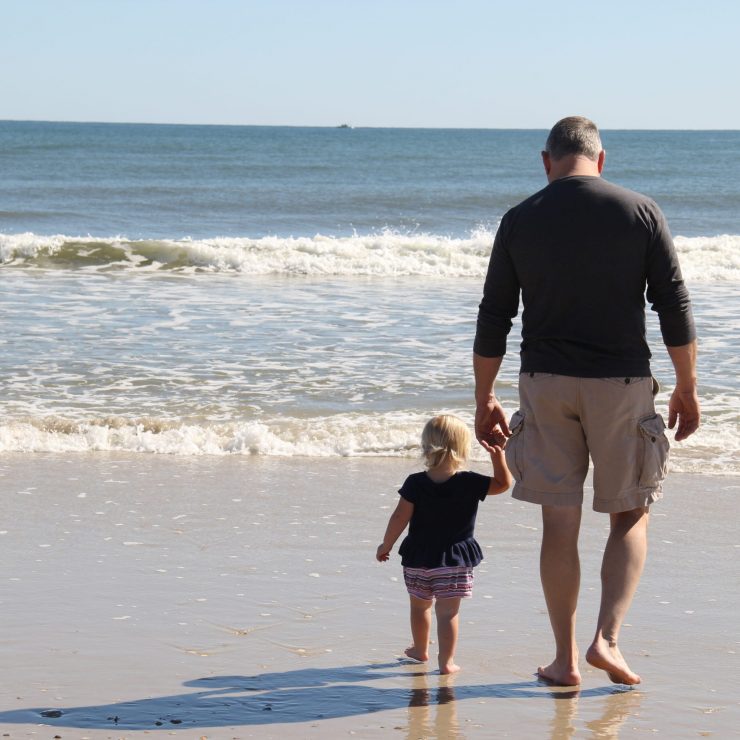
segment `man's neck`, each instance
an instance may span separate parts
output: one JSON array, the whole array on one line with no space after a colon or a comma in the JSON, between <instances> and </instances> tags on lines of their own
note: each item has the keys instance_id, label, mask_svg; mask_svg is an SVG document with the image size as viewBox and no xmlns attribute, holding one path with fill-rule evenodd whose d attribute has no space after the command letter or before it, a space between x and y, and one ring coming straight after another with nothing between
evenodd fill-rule
<instances>
[{"instance_id":1,"label":"man's neck","mask_svg":"<svg viewBox=\"0 0 740 740\"><path fill-rule=\"evenodd\" d=\"M559 160L548 160L549 168L547 172L548 183L565 177L584 176L599 177L603 166L603 160L595 161L590 159L582 155L573 155L564 157Z\"/></svg>"}]
</instances>

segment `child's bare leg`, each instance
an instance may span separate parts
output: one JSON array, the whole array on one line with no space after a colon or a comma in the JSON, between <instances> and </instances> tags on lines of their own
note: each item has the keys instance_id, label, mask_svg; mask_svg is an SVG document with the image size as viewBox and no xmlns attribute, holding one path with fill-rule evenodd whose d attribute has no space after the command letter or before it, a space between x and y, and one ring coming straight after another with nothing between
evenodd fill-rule
<instances>
[{"instance_id":1,"label":"child's bare leg","mask_svg":"<svg viewBox=\"0 0 740 740\"><path fill-rule=\"evenodd\" d=\"M431 627L431 610L433 602L430 600L426 600L410 595L410 619L413 645L404 651L408 658L425 662L428 660L428 649Z\"/></svg>"},{"instance_id":2,"label":"child's bare leg","mask_svg":"<svg viewBox=\"0 0 740 740\"><path fill-rule=\"evenodd\" d=\"M461 598L445 598L436 600L435 610L436 614L439 649L438 658L440 673L444 675L454 673L461 669L454 662L458 633L458 616Z\"/></svg>"}]
</instances>

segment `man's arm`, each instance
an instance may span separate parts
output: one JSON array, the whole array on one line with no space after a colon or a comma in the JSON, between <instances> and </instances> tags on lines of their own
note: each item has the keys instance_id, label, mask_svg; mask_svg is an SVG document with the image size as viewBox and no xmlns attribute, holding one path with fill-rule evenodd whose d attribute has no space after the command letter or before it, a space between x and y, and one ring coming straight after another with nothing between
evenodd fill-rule
<instances>
[{"instance_id":1,"label":"man's arm","mask_svg":"<svg viewBox=\"0 0 740 740\"><path fill-rule=\"evenodd\" d=\"M505 245L505 235L507 231L508 213L502 220L496 235L490 259L481 302L479 308L473 354L473 363L475 378L475 397L476 401L475 430L477 439L494 443L491 433L496 427L509 437L509 430L503 410L494 393L494 384L506 350L507 337L512 325L512 319L517 315L520 288L514 267Z\"/></svg>"},{"instance_id":2,"label":"man's arm","mask_svg":"<svg viewBox=\"0 0 740 740\"><path fill-rule=\"evenodd\" d=\"M688 437L698 428L700 421L700 407L697 393L696 360L697 351L696 334L688 291L683 280L673 240L664 217L656 205L654 211L654 233L647 254L647 298L659 317L661 333L676 373L676 386L669 402L669 416L668 427L672 430L678 421L675 439L680 441Z\"/></svg>"},{"instance_id":3,"label":"man's arm","mask_svg":"<svg viewBox=\"0 0 740 740\"><path fill-rule=\"evenodd\" d=\"M475 430L476 438L480 441L492 441L492 431L498 427L506 436L510 434L504 411L501 405L495 397L494 388L495 381L504 356L494 357L485 357L473 352L473 366L475 378L475 399L476 403L475 424Z\"/></svg>"},{"instance_id":4,"label":"man's arm","mask_svg":"<svg viewBox=\"0 0 740 740\"><path fill-rule=\"evenodd\" d=\"M675 435L677 442L685 439L698 429L700 422L700 405L697 393L697 379L696 368L697 344L695 340L690 343L680 346L667 346L667 350L673 364L676 376L676 385L669 402L669 415L668 426L672 430L678 420L678 425Z\"/></svg>"},{"instance_id":5,"label":"man's arm","mask_svg":"<svg viewBox=\"0 0 740 740\"><path fill-rule=\"evenodd\" d=\"M681 347L695 341L696 335L689 293L683 279L674 243L664 217L656 205L654 215L655 221L653 238L648 249L646 258L647 276L647 299L659 316L660 328L664 343L669 347Z\"/></svg>"}]
</instances>

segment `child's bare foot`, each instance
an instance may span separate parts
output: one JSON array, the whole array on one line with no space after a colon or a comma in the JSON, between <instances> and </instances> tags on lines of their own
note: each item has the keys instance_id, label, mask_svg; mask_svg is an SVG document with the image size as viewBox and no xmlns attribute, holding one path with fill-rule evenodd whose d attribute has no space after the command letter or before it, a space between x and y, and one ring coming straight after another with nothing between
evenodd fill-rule
<instances>
[{"instance_id":1,"label":"child's bare foot","mask_svg":"<svg viewBox=\"0 0 740 740\"><path fill-rule=\"evenodd\" d=\"M439 665L439 670L441 675L450 675L455 673L461 670L460 666L456 665L453 661L447 662L449 663Z\"/></svg>"},{"instance_id":2,"label":"child's bare foot","mask_svg":"<svg viewBox=\"0 0 740 740\"><path fill-rule=\"evenodd\" d=\"M589 648L586 654L586 659L588 663L595 667L606 671L608 676L612 682L628 685L635 685L641 682L641 677L630 669L616 644L609 642L602 638L597 638Z\"/></svg>"},{"instance_id":3,"label":"child's bare foot","mask_svg":"<svg viewBox=\"0 0 740 740\"><path fill-rule=\"evenodd\" d=\"M562 665L555 661L547 666L542 666L538 667L536 674L539 678L553 685L560 686L573 686L580 685L581 681L581 676L579 671L577 665Z\"/></svg>"},{"instance_id":4,"label":"child's bare foot","mask_svg":"<svg viewBox=\"0 0 740 740\"><path fill-rule=\"evenodd\" d=\"M428 653L423 653L415 649L414 646L411 646L404 650L405 656L409 659L418 662L423 663L427 662L429 658Z\"/></svg>"}]
</instances>

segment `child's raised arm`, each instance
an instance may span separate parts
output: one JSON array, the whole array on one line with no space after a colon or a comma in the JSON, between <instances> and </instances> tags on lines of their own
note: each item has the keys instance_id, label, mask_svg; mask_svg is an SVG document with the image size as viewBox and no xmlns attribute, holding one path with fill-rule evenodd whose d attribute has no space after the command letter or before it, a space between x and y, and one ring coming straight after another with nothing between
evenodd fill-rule
<instances>
[{"instance_id":1,"label":"child's raised arm","mask_svg":"<svg viewBox=\"0 0 740 740\"><path fill-rule=\"evenodd\" d=\"M488 495L496 495L504 492L508 490L512 483L512 476L505 461L504 448L507 439L499 430L494 431L495 441L493 445L482 439L480 443L490 454L493 470L493 476L488 491Z\"/></svg>"},{"instance_id":2,"label":"child's raised arm","mask_svg":"<svg viewBox=\"0 0 740 740\"><path fill-rule=\"evenodd\" d=\"M407 526L410 520L414 510L414 504L401 497L396 508L390 517L384 537L383 542L378 547L376 553L376 559L381 562L389 560L389 554L398 538L403 532Z\"/></svg>"}]
</instances>

